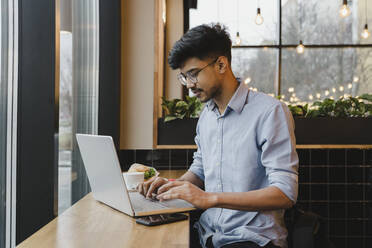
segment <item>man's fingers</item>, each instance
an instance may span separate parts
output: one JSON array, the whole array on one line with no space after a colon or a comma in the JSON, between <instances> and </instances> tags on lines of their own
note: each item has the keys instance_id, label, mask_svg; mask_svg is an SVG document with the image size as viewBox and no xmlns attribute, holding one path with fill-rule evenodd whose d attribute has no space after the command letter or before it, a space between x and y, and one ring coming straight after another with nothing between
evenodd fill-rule
<instances>
[{"instance_id":1,"label":"man's fingers","mask_svg":"<svg viewBox=\"0 0 372 248\"><path fill-rule=\"evenodd\" d=\"M173 187L173 188L163 193L157 195L157 199L160 200L180 199L182 199L182 194L181 195L180 191L182 192L182 187L180 186L176 186L178 187Z\"/></svg>"},{"instance_id":2,"label":"man's fingers","mask_svg":"<svg viewBox=\"0 0 372 248\"><path fill-rule=\"evenodd\" d=\"M163 178L159 177L157 178L152 182L145 195L146 195L147 198L151 198L152 197L152 193L162 185L166 183L166 180Z\"/></svg>"},{"instance_id":3,"label":"man's fingers","mask_svg":"<svg viewBox=\"0 0 372 248\"><path fill-rule=\"evenodd\" d=\"M160 194L161 194L169 190L174 187L183 185L184 184L186 183L182 181L172 181L170 182L169 182L165 184L159 188L157 193Z\"/></svg>"}]
</instances>

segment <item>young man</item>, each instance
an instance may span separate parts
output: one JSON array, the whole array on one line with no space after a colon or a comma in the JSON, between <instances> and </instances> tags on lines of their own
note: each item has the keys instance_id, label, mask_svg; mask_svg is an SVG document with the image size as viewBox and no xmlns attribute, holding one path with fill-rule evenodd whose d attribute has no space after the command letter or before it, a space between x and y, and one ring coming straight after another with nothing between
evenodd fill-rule
<instances>
[{"instance_id":1,"label":"young man","mask_svg":"<svg viewBox=\"0 0 372 248\"><path fill-rule=\"evenodd\" d=\"M179 80L202 101L207 103L199 119L195 140L197 147L191 167L180 179L172 181L159 177L138 186L139 191L148 197L157 192L157 199L164 200L179 198L185 200L202 209L206 209L196 224L199 233L200 241L203 247L286 247L287 233L283 218L284 209L289 208L296 202L298 190L298 158L295 147L294 122L290 112L285 104L263 93L250 91L247 86L236 79L231 69L231 41L227 32L219 25L201 25L190 30L173 46L168 59L170 66L174 69L180 69Z\"/></svg>"}]
</instances>

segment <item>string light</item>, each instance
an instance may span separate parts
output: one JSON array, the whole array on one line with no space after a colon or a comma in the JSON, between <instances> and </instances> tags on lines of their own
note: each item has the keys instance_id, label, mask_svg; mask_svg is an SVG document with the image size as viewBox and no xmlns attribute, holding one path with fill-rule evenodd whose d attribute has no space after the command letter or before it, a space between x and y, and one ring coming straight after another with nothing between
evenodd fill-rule
<instances>
[{"instance_id":1,"label":"string light","mask_svg":"<svg viewBox=\"0 0 372 248\"><path fill-rule=\"evenodd\" d=\"M352 88L352 84L350 82L348 85L349 90L350 89Z\"/></svg>"},{"instance_id":2,"label":"string light","mask_svg":"<svg viewBox=\"0 0 372 248\"><path fill-rule=\"evenodd\" d=\"M288 92L291 92L289 93L294 92L294 88L292 87L291 86L288 90Z\"/></svg>"},{"instance_id":3,"label":"string light","mask_svg":"<svg viewBox=\"0 0 372 248\"><path fill-rule=\"evenodd\" d=\"M339 89L339 91L342 91L340 92L344 91L344 87L342 86L340 86Z\"/></svg>"},{"instance_id":4,"label":"string light","mask_svg":"<svg viewBox=\"0 0 372 248\"><path fill-rule=\"evenodd\" d=\"M237 10L236 8L237 12L236 14L237 16L237 30L239 30L239 0L235 0L237 1ZM239 31L237 31L236 36L236 40L235 42L237 46L240 46L241 42L241 37L240 39Z\"/></svg>"},{"instance_id":5,"label":"string light","mask_svg":"<svg viewBox=\"0 0 372 248\"><path fill-rule=\"evenodd\" d=\"M361 36L363 39L367 39L370 35L370 32L368 30L368 25L367 10L367 0L365 2L365 17L366 19L364 29L361 34Z\"/></svg>"},{"instance_id":6,"label":"string light","mask_svg":"<svg viewBox=\"0 0 372 248\"><path fill-rule=\"evenodd\" d=\"M257 14L255 19L255 23L258 25L259 25L263 24L264 20L264 19L261 14L260 3L259 5L259 0L257 0Z\"/></svg>"},{"instance_id":7,"label":"string light","mask_svg":"<svg viewBox=\"0 0 372 248\"><path fill-rule=\"evenodd\" d=\"M353 80L356 84L359 80L359 77L355 76L353 79Z\"/></svg>"},{"instance_id":8,"label":"string light","mask_svg":"<svg viewBox=\"0 0 372 248\"><path fill-rule=\"evenodd\" d=\"M325 96L328 96L329 95L329 91L327 89L325 92Z\"/></svg>"},{"instance_id":9,"label":"string light","mask_svg":"<svg viewBox=\"0 0 372 248\"><path fill-rule=\"evenodd\" d=\"M251 82L251 78L249 77L247 77L244 82L245 84L249 84Z\"/></svg>"},{"instance_id":10,"label":"string light","mask_svg":"<svg viewBox=\"0 0 372 248\"><path fill-rule=\"evenodd\" d=\"M321 95L320 93L317 93L316 96L318 99L322 96Z\"/></svg>"},{"instance_id":11,"label":"string light","mask_svg":"<svg viewBox=\"0 0 372 248\"><path fill-rule=\"evenodd\" d=\"M299 54L303 54L305 49L304 45L303 44L301 39L297 47L296 48L297 53Z\"/></svg>"},{"instance_id":12,"label":"string light","mask_svg":"<svg viewBox=\"0 0 372 248\"><path fill-rule=\"evenodd\" d=\"M347 0L343 0L343 4L340 9L339 13L342 18L344 18L350 15L350 11L351 12L349 7L347 3Z\"/></svg>"},{"instance_id":13,"label":"string light","mask_svg":"<svg viewBox=\"0 0 372 248\"><path fill-rule=\"evenodd\" d=\"M237 32L236 37L236 38L235 42L237 46L240 46L241 42L241 38L240 37L239 32Z\"/></svg>"},{"instance_id":14,"label":"string light","mask_svg":"<svg viewBox=\"0 0 372 248\"><path fill-rule=\"evenodd\" d=\"M264 20L264 19L261 14L261 9L259 8L257 8L257 14L255 20L255 22L258 26L259 25L263 24Z\"/></svg>"},{"instance_id":15,"label":"string light","mask_svg":"<svg viewBox=\"0 0 372 248\"><path fill-rule=\"evenodd\" d=\"M336 88L332 88L332 92L335 93L336 92Z\"/></svg>"},{"instance_id":16,"label":"string light","mask_svg":"<svg viewBox=\"0 0 372 248\"><path fill-rule=\"evenodd\" d=\"M311 94L308 96L309 100L313 100L313 96Z\"/></svg>"},{"instance_id":17,"label":"string light","mask_svg":"<svg viewBox=\"0 0 372 248\"><path fill-rule=\"evenodd\" d=\"M368 24L365 24L364 29L361 34L361 36L363 39L367 39L370 35L370 32L368 30Z\"/></svg>"}]
</instances>

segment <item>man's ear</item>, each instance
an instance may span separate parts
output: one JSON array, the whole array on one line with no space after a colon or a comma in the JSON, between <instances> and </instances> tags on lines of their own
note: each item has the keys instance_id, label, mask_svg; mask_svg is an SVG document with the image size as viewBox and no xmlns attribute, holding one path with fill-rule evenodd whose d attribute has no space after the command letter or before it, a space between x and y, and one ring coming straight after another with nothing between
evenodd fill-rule
<instances>
[{"instance_id":1,"label":"man's ear","mask_svg":"<svg viewBox=\"0 0 372 248\"><path fill-rule=\"evenodd\" d=\"M224 56L220 56L217 61L216 63L218 66L219 73L223 74L224 73L227 71L228 67L228 61L226 57Z\"/></svg>"}]
</instances>

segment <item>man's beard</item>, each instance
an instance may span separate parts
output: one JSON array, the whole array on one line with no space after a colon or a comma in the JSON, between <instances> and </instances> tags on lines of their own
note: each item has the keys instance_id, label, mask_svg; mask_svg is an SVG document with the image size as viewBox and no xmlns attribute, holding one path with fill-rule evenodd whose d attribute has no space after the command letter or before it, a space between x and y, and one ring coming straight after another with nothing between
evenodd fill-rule
<instances>
[{"instance_id":1,"label":"man's beard","mask_svg":"<svg viewBox=\"0 0 372 248\"><path fill-rule=\"evenodd\" d=\"M208 100L216 98L219 94L220 96L220 87L216 86L212 87L209 91L211 93L207 94L206 91L202 90L201 93L204 93L205 97L204 99L199 98L200 101L204 103L210 101Z\"/></svg>"}]
</instances>

